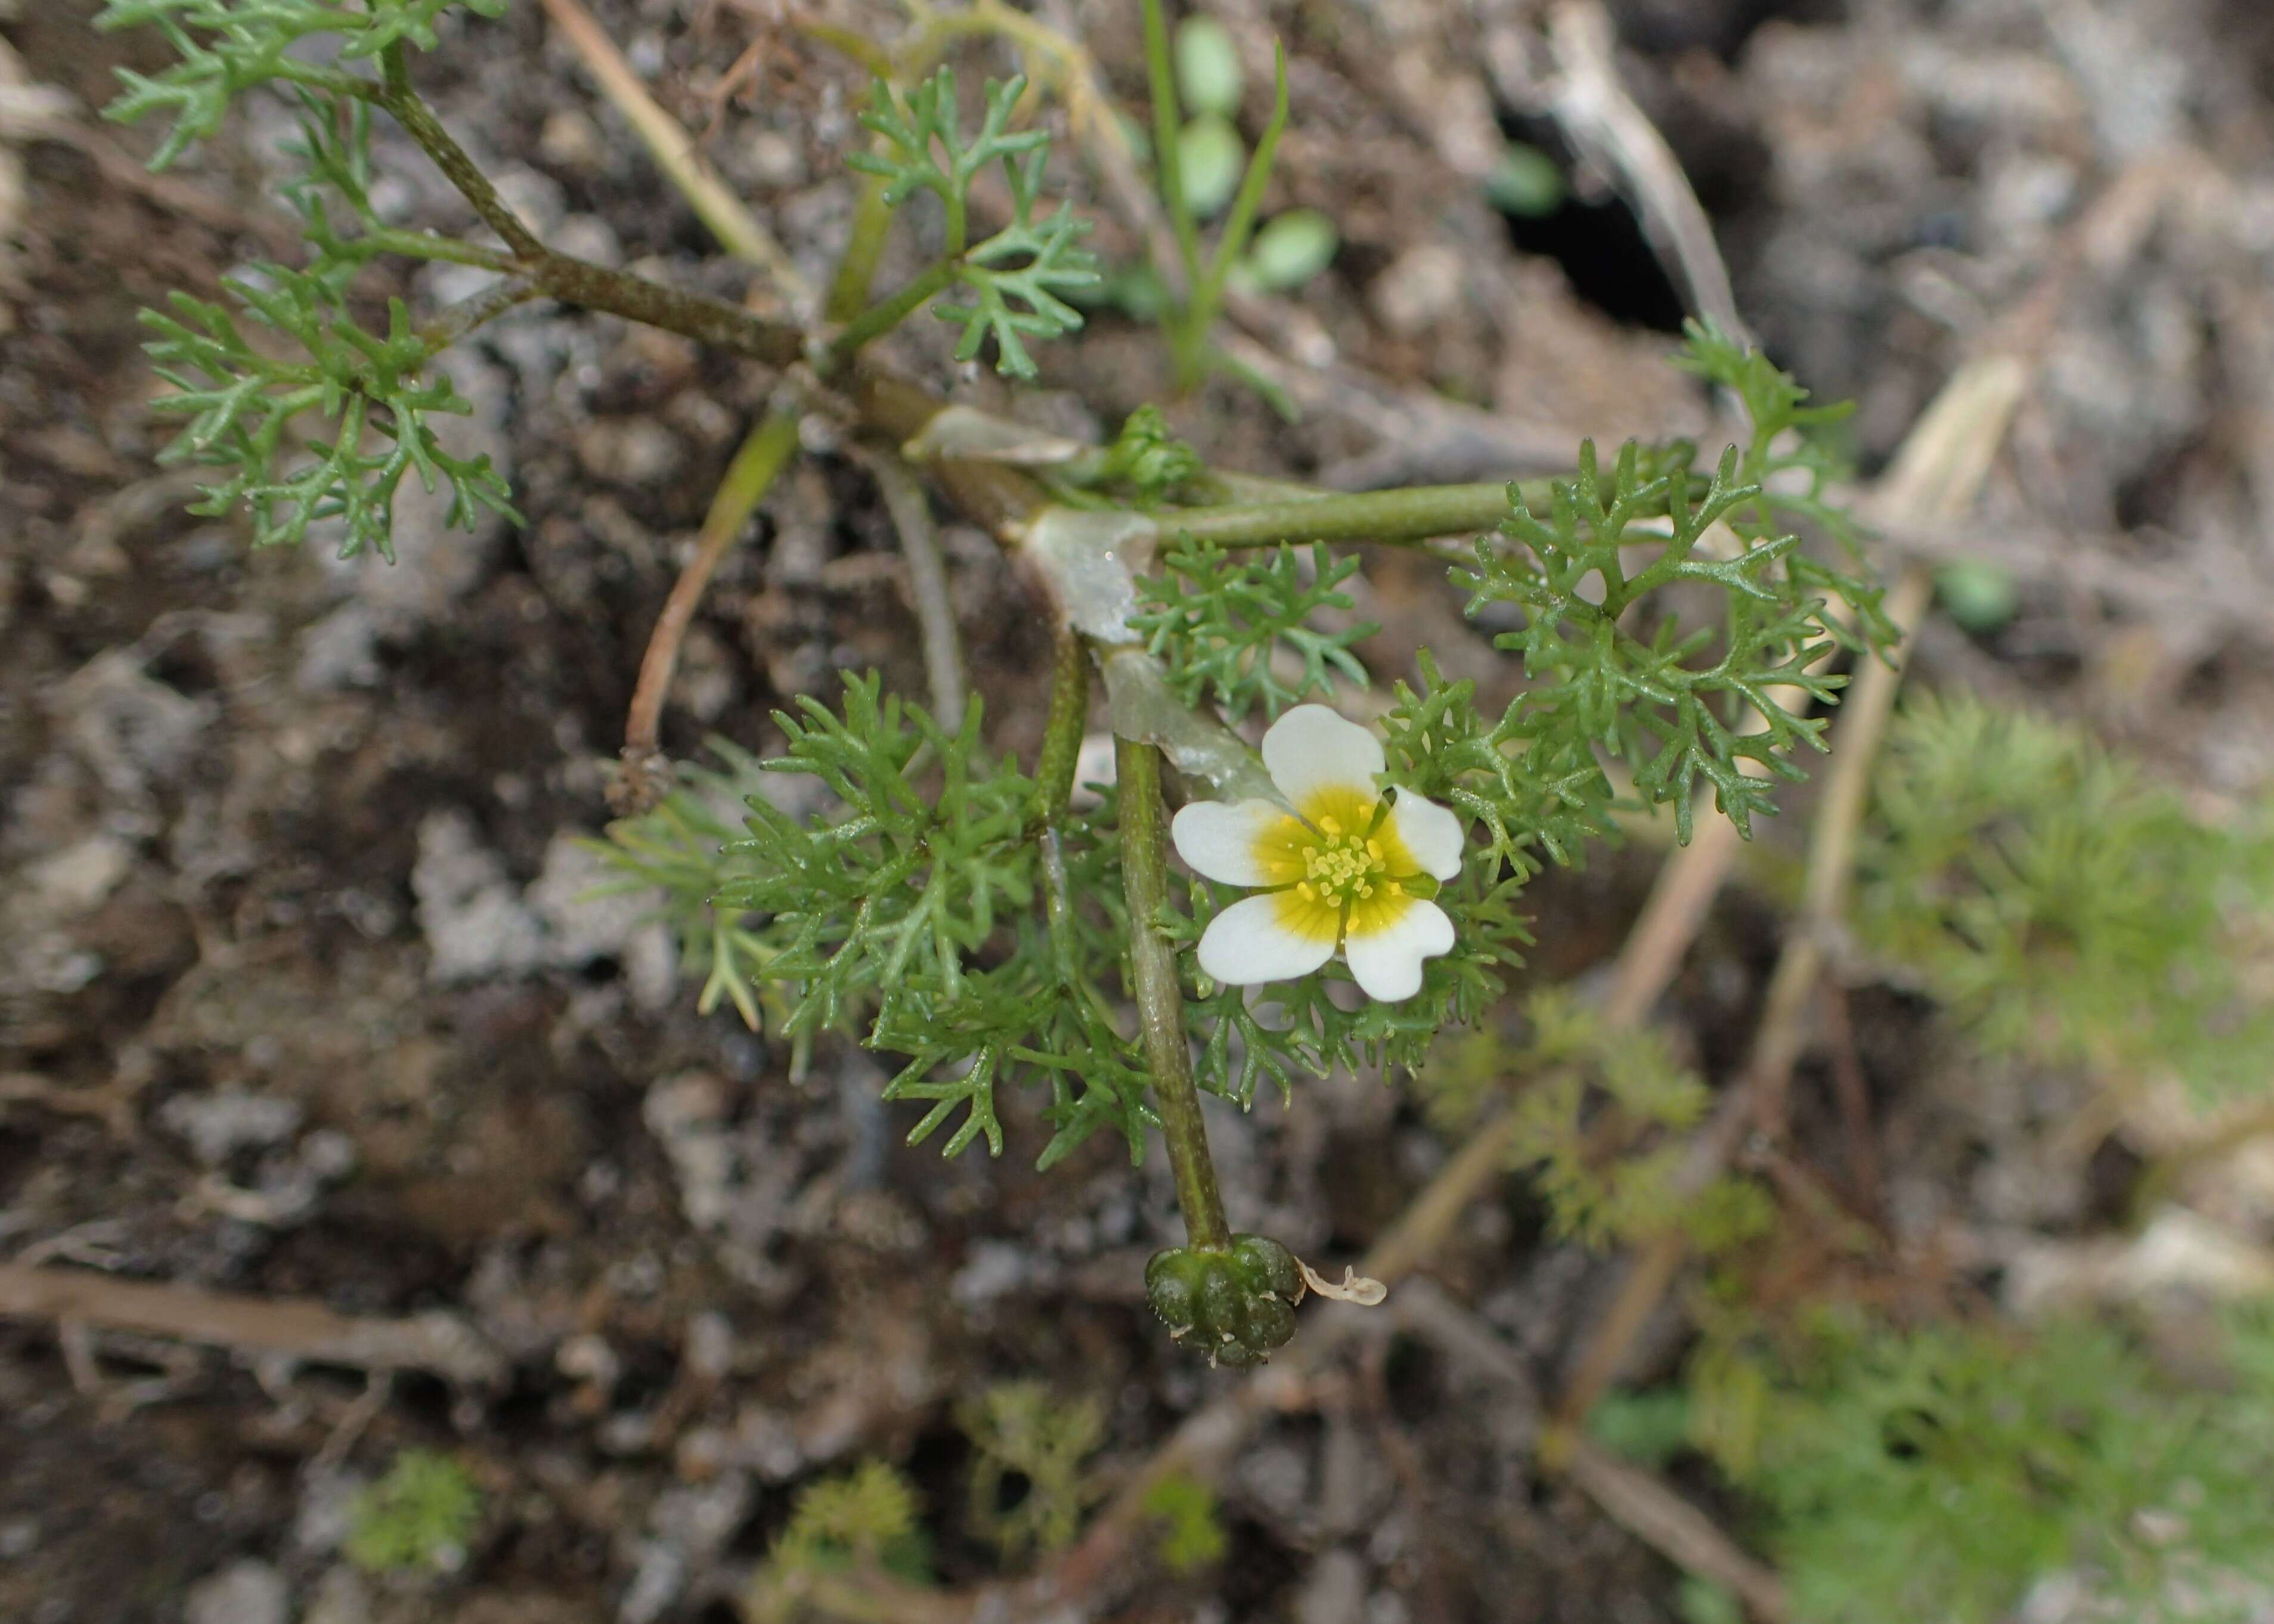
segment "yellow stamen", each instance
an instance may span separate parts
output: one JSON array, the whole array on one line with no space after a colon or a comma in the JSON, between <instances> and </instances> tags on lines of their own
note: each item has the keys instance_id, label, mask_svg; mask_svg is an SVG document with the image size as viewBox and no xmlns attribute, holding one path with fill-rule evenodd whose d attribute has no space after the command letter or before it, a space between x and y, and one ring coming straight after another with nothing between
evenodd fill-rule
<instances>
[{"instance_id":1,"label":"yellow stamen","mask_svg":"<svg viewBox=\"0 0 2274 1624\"><path fill-rule=\"evenodd\" d=\"M1372 936L1394 925L1411 906L1412 894L1402 882L1416 876L1419 868L1400 838L1386 804L1356 786L1320 790L1301 804L1300 816L1283 818L1257 838L1257 865L1280 887L1278 914L1283 927L1305 939L1318 941Z\"/></svg>"}]
</instances>

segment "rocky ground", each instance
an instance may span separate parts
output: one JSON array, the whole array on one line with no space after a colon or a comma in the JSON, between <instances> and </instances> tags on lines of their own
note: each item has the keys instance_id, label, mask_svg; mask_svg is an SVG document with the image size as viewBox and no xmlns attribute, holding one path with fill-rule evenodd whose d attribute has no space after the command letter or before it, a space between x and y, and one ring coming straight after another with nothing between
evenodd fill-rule
<instances>
[{"instance_id":1,"label":"rocky ground","mask_svg":"<svg viewBox=\"0 0 2274 1624\"><path fill-rule=\"evenodd\" d=\"M967 1584L995 1568L964 1522L962 1402L1012 1377L1105 1404L1104 1472L1132 1466L1226 1380L1175 1355L1141 1312L1141 1260L1176 1228L1166 1170L1098 1147L1041 1177L1030 1106L999 1162L906 1149L875 1058L825 1045L805 1078L729 1015L699 1016L640 899L591 900L606 775L647 631L767 380L674 339L538 305L498 322L451 363L527 522L445 536L433 504L406 506L398 566L246 550L235 522L186 515L183 478L162 470L133 312L293 244L269 185L283 113L252 98L233 131L158 180L138 169L149 134L94 123L117 68L162 60L153 39L93 34L94 0L0 0L0 1258L381 1318L451 1312L501 1359L366 1387L352 1360L297 1360L249 1321L188 1337L50 1310L0 1318L0 1616L41 1624L724 1620L803 1482L871 1455L900 1462L924 1495L937 1573ZM2003 322L2041 323L2044 365L1962 547L1999 559L2021 584L2022 613L1986 638L1934 623L1920 644L1928 674L2083 715L2214 800L2255 792L2274 774L2274 639L2257 615L2274 526L2274 22L2253 0L1618 0L1616 68L1706 206L1743 317L1821 395L1855 397L1854 454L1876 471L1960 360ZM1338 483L1495 476L1596 436L1701 430L1708 404L1660 365L1689 290L1572 142L1553 54L1526 0L1318 5L1221 0L1257 98L1272 34L1286 38L1294 117L1272 203L1326 208L1344 240L1334 268L1252 329L1310 396L1285 429L1230 384L1175 405L1177 426L1229 465ZM1531 1421L1420 1341L1381 1337L1260 1435L1221 1487L1231 1554L1193 1577L1151 1581L1113 1617L1332 1623L1674 1617L1675 1569L1530 1458ZM710 733L764 750L772 707L870 665L912 693L924 681L905 573L868 481L822 445L769 501L760 538L727 560L687 646L665 742L688 754ZM420 64L441 115L553 241L735 297L745 290L532 4ZM757 5L610 0L596 14L814 277L846 231L852 74ZM1367 1076L1211 1120L1235 1222L1337 1256L1372 1241L1448 1154L1400 1091ZM1553 1389L1615 1266L1544 1236L1538 1207L1517 1181L1468 1214L1434 1273ZM466 1462L485 1508L455 1573L373 1579L341 1555L355 1493L413 1447ZM1038 738L1046 638L988 539L950 523L943 534L973 679L1011 748ZM1672 1001L1683 1041L1711 1064L1741 1046L1775 941L1773 907L1742 893L1718 910ZM1154 335L1114 316L1047 354L1044 387L1014 410L1092 437L1167 387ZM2063 1229L2090 1212L1945 1162L1997 1162L2020 1127L1969 1121L1889 1139L1894 1164L1962 1213ZM1640 848L1540 885L1538 978L1583 976L1614 953L1656 861ZM1509 681L1433 570L1397 560L1370 572L1376 671L1400 674L1424 642L1455 672ZM1577 197L1551 217L1510 222L1486 201L1480 166L1497 131L1540 144L1575 176ZM1894 998L1858 1035L1883 1109L1909 1121L1935 1050ZM1133 6L1047 0L1132 107L1143 85ZM405 147L382 146L391 209L420 224L463 225L458 201ZM455 273L421 272L401 289L426 304L456 297ZM918 334L906 359L948 380L936 334Z\"/></svg>"}]
</instances>

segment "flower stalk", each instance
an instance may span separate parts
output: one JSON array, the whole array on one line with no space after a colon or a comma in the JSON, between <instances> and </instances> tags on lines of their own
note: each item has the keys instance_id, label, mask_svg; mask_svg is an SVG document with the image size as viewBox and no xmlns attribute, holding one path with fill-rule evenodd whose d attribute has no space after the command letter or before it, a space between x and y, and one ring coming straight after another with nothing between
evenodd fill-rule
<instances>
[{"instance_id":1,"label":"flower stalk","mask_svg":"<svg viewBox=\"0 0 2274 1624\"><path fill-rule=\"evenodd\" d=\"M1161 793L1159 750L1152 745L1116 738L1123 840L1122 861L1130 930L1130 950L1143 1051L1154 1080L1154 1093L1191 1247L1207 1250L1227 1250L1232 1242L1209 1148L1183 1019L1182 996L1173 949L1155 921L1167 897L1167 820Z\"/></svg>"},{"instance_id":2,"label":"flower stalk","mask_svg":"<svg viewBox=\"0 0 2274 1624\"><path fill-rule=\"evenodd\" d=\"M1061 626L1058 632L1055 671L1044 737L1036 769L1043 826L1039 836L1046 921L1051 949L1053 971L1062 987L1081 984L1075 944L1071 883L1065 858L1061 829L1069 810L1088 695L1088 657L1073 629Z\"/></svg>"}]
</instances>

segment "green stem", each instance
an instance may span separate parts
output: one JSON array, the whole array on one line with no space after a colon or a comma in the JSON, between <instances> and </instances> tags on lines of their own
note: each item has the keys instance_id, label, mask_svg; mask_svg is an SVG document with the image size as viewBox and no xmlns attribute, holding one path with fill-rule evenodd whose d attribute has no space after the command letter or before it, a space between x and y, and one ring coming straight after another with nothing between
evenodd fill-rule
<instances>
[{"instance_id":1,"label":"green stem","mask_svg":"<svg viewBox=\"0 0 2274 1624\"><path fill-rule=\"evenodd\" d=\"M372 245L379 251L410 258L479 267L506 274L520 269L520 262L513 255L481 244L447 237L433 232L394 228L377 228L359 240Z\"/></svg>"},{"instance_id":2,"label":"green stem","mask_svg":"<svg viewBox=\"0 0 2274 1624\"><path fill-rule=\"evenodd\" d=\"M866 177L858 197L851 231L829 289L824 313L830 321L848 322L855 319L868 302L876 271L888 237L893 211L885 203L885 180L871 175Z\"/></svg>"},{"instance_id":3,"label":"green stem","mask_svg":"<svg viewBox=\"0 0 2274 1624\"><path fill-rule=\"evenodd\" d=\"M1183 1021L1180 983L1172 948L1153 921L1167 900L1166 816L1160 789L1160 752L1152 745L1117 737L1116 752L1121 808L1122 858L1135 997L1139 1005L1141 1044L1154 1079L1155 1095L1191 1246L1226 1250L1231 1240L1209 1152Z\"/></svg>"},{"instance_id":4,"label":"green stem","mask_svg":"<svg viewBox=\"0 0 2274 1624\"><path fill-rule=\"evenodd\" d=\"M1279 140L1288 120L1289 101L1284 49L1275 49L1275 100L1272 112L1247 168L1229 217L1219 232L1206 273L1190 300L1193 324L1203 332L1212 323L1222 290L1235 261L1245 249L1261 203Z\"/></svg>"},{"instance_id":5,"label":"green stem","mask_svg":"<svg viewBox=\"0 0 2274 1624\"><path fill-rule=\"evenodd\" d=\"M1035 773L1045 822L1054 824L1063 822L1071 801L1084 726L1087 718L1088 694L1088 658L1073 630L1061 623L1057 631L1052 686L1043 741Z\"/></svg>"},{"instance_id":6,"label":"green stem","mask_svg":"<svg viewBox=\"0 0 2274 1624\"><path fill-rule=\"evenodd\" d=\"M1047 927L1055 973L1061 986L1074 988L1078 980L1071 886L1064 856L1060 828L1068 814L1088 708L1088 671L1087 653L1073 629L1062 624L1058 628L1055 667L1047 721L1035 772L1043 821L1040 841Z\"/></svg>"},{"instance_id":7,"label":"green stem","mask_svg":"<svg viewBox=\"0 0 2274 1624\"><path fill-rule=\"evenodd\" d=\"M945 211L943 247L945 259L952 261L961 258L968 245L968 221L966 194L963 185L953 185L943 197Z\"/></svg>"},{"instance_id":8,"label":"green stem","mask_svg":"<svg viewBox=\"0 0 2274 1624\"><path fill-rule=\"evenodd\" d=\"M1494 529L1509 512L1508 484L1491 482L1325 496L1309 499L1166 511L1161 515L1163 532L1183 532L1230 548L1314 541L1370 541L1401 544ZM1547 500L1547 481L1524 485L1527 502Z\"/></svg>"},{"instance_id":9,"label":"green stem","mask_svg":"<svg viewBox=\"0 0 2274 1624\"><path fill-rule=\"evenodd\" d=\"M1172 227L1183 263L1186 298L1191 299L1200 285L1201 270L1197 227L1187 205L1182 184L1178 143L1181 118L1171 62L1168 35L1160 0L1143 0L1143 33L1151 98L1156 169L1164 207Z\"/></svg>"},{"instance_id":10,"label":"green stem","mask_svg":"<svg viewBox=\"0 0 2274 1624\"><path fill-rule=\"evenodd\" d=\"M961 264L959 258L944 259L849 322L831 342L827 352L831 371L843 365L870 342L889 331L953 282Z\"/></svg>"}]
</instances>

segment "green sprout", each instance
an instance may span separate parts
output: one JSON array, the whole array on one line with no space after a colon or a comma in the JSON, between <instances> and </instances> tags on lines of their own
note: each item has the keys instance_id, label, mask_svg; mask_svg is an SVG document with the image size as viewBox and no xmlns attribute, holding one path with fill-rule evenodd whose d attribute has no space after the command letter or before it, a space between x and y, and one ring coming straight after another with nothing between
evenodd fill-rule
<instances>
[{"instance_id":1,"label":"green sprout","mask_svg":"<svg viewBox=\"0 0 2274 1624\"><path fill-rule=\"evenodd\" d=\"M959 1412L959 1423L975 1449L969 1485L971 1525L1008 1556L1055 1553L1073 1545L1087 1507L1100 1497L1103 1488L1085 1464L1105 1440L1104 1409L1091 1398L1059 1401L1038 1382L1016 1381L995 1385ZM1006 1493L1006 1485L1014 1476L1023 1486L1017 1497Z\"/></svg>"},{"instance_id":2,"label":"green sprout","mask_svg":"<svg viewBox=\"0 0 2274 1624\"><path fill-rule=\"evenodd\" d=\"M1221 1560L1230 1546L1217 1498L1209 1484L1189 1472L1172 1472L1159 1478L1147 1492L1142 1509L1160 1525L1159 1551L1163 1560L1173 1574L1186 1575Z\"/></svg>"},{"instance_id":3,"label":"green sprout","mask_svg":"<svg viewBox=\"0 0 2274 1624\"><path fill-rule=\"evenodd\" d=\"M355 1565L374 1574L452 1570L462 1565L482 1515L482 1494L463 1466L448 1457L420 1450L407 1450L398 1455L385 1476L354 1500L344 1552Z\"/></svg>"}]
</instances>

